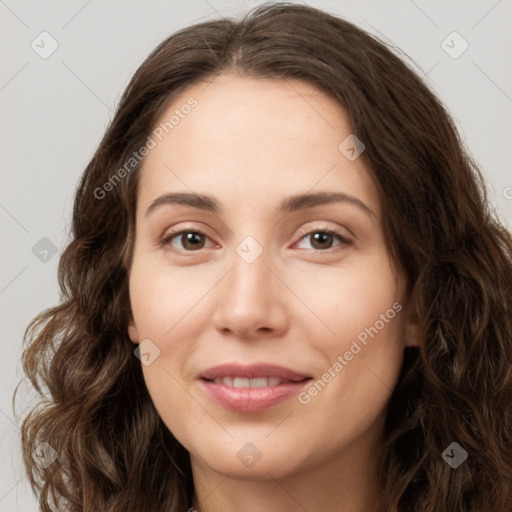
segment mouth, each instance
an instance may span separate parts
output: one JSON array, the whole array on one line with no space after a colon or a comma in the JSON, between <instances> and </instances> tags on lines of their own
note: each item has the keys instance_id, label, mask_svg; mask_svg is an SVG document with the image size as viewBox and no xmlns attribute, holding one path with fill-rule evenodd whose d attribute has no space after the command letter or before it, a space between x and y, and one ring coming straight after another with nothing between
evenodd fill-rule
<instances>
[{"instance_id":1,"label":"mouth","mask_svg":"<svg viewBox=\"0 0 512 512\"><path fill-rule=\"evenodd\" d=\"M274 406L294 396L313 378L309 375L283 367L269 364L258 364L246 366L235 364L225 364L208 369L199 375L199 379L207 395L218 404L229 410L243 412L255 412L264 410Z\"/></svg>"},{"instance_id":2,"label":"mouth","mask_svg":"<svg viewBox=\"0 0 512 512\"><path fill-rule=\"evenodd\" d=\"M271 386L277 386L286 383L292 382L292 381L275 377L267 377L247 378L231 376L229 377L218 378L208 381L226 386L239 389L250 388L265 388Z\"/></svg>"}]
</instances>

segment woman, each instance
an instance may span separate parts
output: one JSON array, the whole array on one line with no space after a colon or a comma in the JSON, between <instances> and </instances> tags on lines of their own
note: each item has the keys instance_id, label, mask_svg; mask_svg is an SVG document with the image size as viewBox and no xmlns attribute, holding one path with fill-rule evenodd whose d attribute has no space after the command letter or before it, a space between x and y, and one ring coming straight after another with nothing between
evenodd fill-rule
<instances>
[{"instance_id":1,"label":"woman","mask_svg":"<svg viewBox=\"0 0 512 512\"><path fill-rule=\"evenodd\" d=\"M490 211L481 174L464 150L449 114L418 77L383 44L350 23L310 7L280 4L260 7L240 21L218 20L183 29L160 44L139 68L124 93L115 116L78 186L73 215L73 238L61 258L59 274L63 303L39 315L27 328L23 367L44 401L26 417L22 429L25 464L33 486L39 491L41 510L119 511L340 510L506 512L512 508L512 451L512 237Z\"/></svg>"}]
</instances>

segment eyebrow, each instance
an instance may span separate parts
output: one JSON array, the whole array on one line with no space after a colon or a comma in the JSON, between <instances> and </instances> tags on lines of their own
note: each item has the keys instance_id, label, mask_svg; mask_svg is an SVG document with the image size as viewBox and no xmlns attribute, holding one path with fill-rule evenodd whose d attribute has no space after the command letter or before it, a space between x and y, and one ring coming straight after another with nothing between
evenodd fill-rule
<instances>
[{"instance_id":1,"label":"eyebrow","mask_svg":"<svg viewBox=\"0 0 512 512\"><path fill-rule=\"evenodd\" d=\"M375 217L375 213L362 201L356 197L340 192L318 192L316 193L309 193L292 196L284 200L279 207L279 212L285 214L321 205L336 203L345 203L355 206L371 217ZM146 216L155 210L165 205L175 204L189 206L217 214L220 214L222 210L219 203L212 197L206 195L191 193L168 193L159 197L153 201L146 211Z\"/></svg>"}]
</instances>

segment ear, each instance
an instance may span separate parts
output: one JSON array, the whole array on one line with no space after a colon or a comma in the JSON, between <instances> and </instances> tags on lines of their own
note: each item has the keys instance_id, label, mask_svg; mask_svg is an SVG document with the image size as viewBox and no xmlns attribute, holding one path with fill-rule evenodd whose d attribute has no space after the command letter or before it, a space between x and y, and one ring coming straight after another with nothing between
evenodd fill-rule
<instances>
[{"instance_id":1,"label":"ear","mask_svg":"<svg viewBox=\"0 0 512 512\"><path fill-rule=\"evenodd\" d=\"M139 338L138 331L137 329L132 315L131 314L128 323L127 331L131 341L134 343L138 344L139 342Z\"/></svg>"},{"instance_id":2,"label":"ear","mask_svg":"<svg viewBox=\"0 0 512 512\"><path fill-rule=\"evenodd\" d=\"M417 316L411 312L407 312L408 316L405 331L405 346L420 346L419 326L418 325Z\"/></svg>"}]
</instances>

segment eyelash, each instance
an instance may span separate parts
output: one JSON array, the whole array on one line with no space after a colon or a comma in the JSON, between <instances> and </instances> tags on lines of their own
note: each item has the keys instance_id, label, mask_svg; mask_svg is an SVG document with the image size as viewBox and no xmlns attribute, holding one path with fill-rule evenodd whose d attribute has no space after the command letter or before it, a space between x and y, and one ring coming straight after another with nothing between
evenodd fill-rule
<instances>
[{"instance_id":1,"label":"eyelash","mask_svg":"<svg viewBox=\"0 0 512 512\"><path fill-rule=\"evenodd\" d=\"M310 251L321 252L327 252L338 247L345 246L345 248L353 243L349 239L345 237L338 232L332 229L325 227L327 228L320 228L300 233L301 237L297 243L307 237L317 233L327 234L332 235L338 238L340 242L340 244L325 250L319 249L310 249ZM185 233L192 233L209 238L205 233L200 230L190 229L185 229L171 233L162 237L160 244L163 247L170 246L171 241L175 238ZM173 251L183 254L192 254L200 251L201 249L193 251L181 250L177 250L173 248Z\"/></svg>"}]
</instances>

